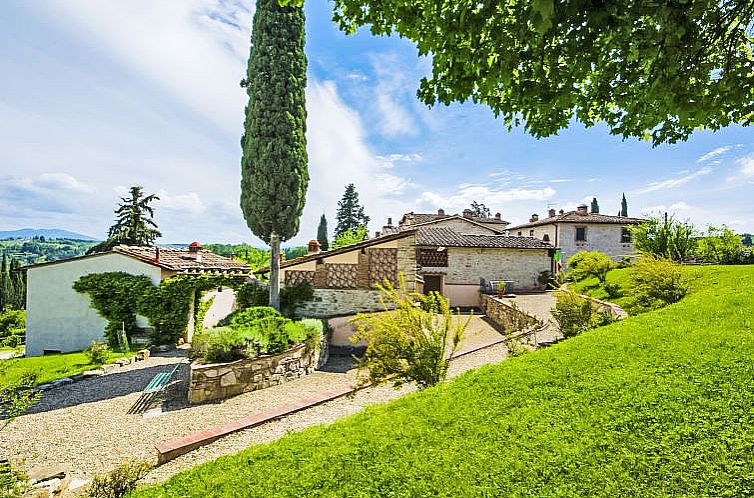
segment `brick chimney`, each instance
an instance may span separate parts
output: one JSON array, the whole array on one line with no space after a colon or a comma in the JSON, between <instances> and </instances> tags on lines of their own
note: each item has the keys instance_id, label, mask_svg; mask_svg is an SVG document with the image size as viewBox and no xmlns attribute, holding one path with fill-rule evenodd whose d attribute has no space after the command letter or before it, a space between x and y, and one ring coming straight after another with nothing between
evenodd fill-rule
<instances>
[{"instance_id":1,"label":"brick chimney","mask_svg":"<svg viewBox=\"0 0 754 498\"><path fill-rule=\"evenodd\" d=\"M588 207L586 204L582 204L578 206L577 207L577 214L582 216L586 216L588 213Z\"/></svg>"},{"instance_id":2,"label":"brick chimney","mask_svg":"<svg viewBox=\"0 0 754 498\"><path fill-rule=\"evenodd\" d=\"M470 208L469 210L468 208L464 210L462 214L464 218L473 218L474 213Z\"/></svg>"},{"instance_id":3,"label":"brick chimney","mask_svg":"<svg viewBox=\"0 0 754 498\"><path fill-rule=\"evenodd\" d=\"M321 252L321 248L320 244L317 239L313 239L308 242L307 249L307 255L316 254L320 253Z\"/></svg>"},{"instance_id":4,"label":"brick chimney","mask_svg":"<svg viewBox=\"0 0 754 498\"><path fill-rule=\"evenodd\" d=\"M444 209L438 209L437 214L443 216L445 215L445 213Z\"/></svg>"},{"instance_id":5,"label":"brick chimney","mask_svg":"<svg viewBox=\"0 0 754 498\"><path fill-rule=\"evenodd\" d=\"M561 215L563 215L565 213L563 209L560 209L558 214Z\"/></svg>"},{"instance_id":6,"label":"brick chimney","mask_svg":"<svg viewBox=\"0 0 754 498\"><path fill-rule=\"evenodd\" d=\"M155 263L159 263L160 261L160 249L157 245L155 248Z\"/></svg>"},{"instance_id":7,"label":"brick chimney","mask_svg":"<svg viewBox=\"0 0 754 498\"><path fill-rule=\"evenodd\" d=\"M496 220L501 220L501 213L497 212L499 213L495 213L494 217L495 217Z\"/></svg>"},{"instance_id":8,"label":"brick chimney","mask_svg":"<svg viewBox=\"0 0 754 498\"><path fill-rule=\"evenodd\" d=\"M551 218L556 216L556 210L554 208L550 208L548 212L549 217Z\"/></svg>"},{"instance_id":9,"label":"brick chimney","mask_svg":"<svg viewBox=\"0 0 754 498\"><path fill-rule=\"evenodd\" d=\"M538 214L534 213L536 214L532 214L530 219L529 222L534 222L538 221Z\"/></svg>"},{"instance_id":10,"label":"brick chimney","mask_svg":"<svg viewBox=\"0 0 754 498\"><path fill-rule=\"evenodd\" d=\"M199 242L194 241L190 244L188 248L189 250L189 254L195 261L200 262L202 261L202 256L201 251L202 247Z\"/></svg>"}]
</instances>

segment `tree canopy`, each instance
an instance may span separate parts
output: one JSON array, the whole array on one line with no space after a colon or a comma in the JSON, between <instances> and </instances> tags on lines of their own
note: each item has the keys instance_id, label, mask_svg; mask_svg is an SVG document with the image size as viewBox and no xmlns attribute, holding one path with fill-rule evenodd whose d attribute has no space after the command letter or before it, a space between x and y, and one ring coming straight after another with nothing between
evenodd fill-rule
<instances>
[{"instance_id":1,"label":"tree canopy","mask_svg":"<svg viewBox=\"0 0 754 498\"><path fill-rule=\"evenodd\" d=\"M686 140L696 128L716 130L732 123L750 124L754 110L754 77L752 23L754 4L749 0L683 0L675 2L645 2L629 0L596 3L588 0L514 0L470 2L419 0L334 0L334 20L347 34L368 25L373 35L398 34L416 43L419 55L432 57L432 75L420 80L418 99L429 105L471 101L489 106L510 127L522 125L533 137L550 137L577 120L588 127L604 121L613 135L651 140L654 145ZM283 3L297 3L303 0L279 0Z\"/></svg>"},{"instance_id":2,"label":"tree canopy","mask_svg":"<svg viewBox=\"0 0 754 498\"><path fill-rule=\"evenodd\" d=\"M329 249L328 230L327 222L325 214L322 214L318 228L317 235L317 239L320 245L322 251L326 251Z\"/></svg>"},{"instance_id":3,"label":"tree canopy","mask_svg":"<svg viewBox=\"0 0 754 498\"><path fill-rule=\"evenodd\" d=\"M154 209L149 205L160 198L154 194L144 196L143 188L137 185L130 188L130 197L122 197L118 207L115 211L116 217L115 223L110 227L107 240L89 249L88 254L107 251L117 245L142 246L152 246L155 240L162 235L157 229L157 225L154 220Z\"/></svg>"},{"instance_id":4,"label":"tree canopy","mask_svg":"<svg viewBox=\"0 0 754 498\"><path fill-rule=\"evenodd\" d=\"M335 230L335 237L336 239L350 229L354 234L362 226L366 227L370 221L370 217L365 214L364 207L360 204L359 197L354 184L350 184L346 186L343 196L339 202L336 214L336 218L337 224ZM365 236L367 231L364 231Z\"/></svg>"},{"instance_id":5,"label":"tree canopy","mask_svg":"<svg viewBox=\"0 0 754 498\"><path fill-rule=\"evenodd\" d=\"M489 208L483 203L479 203L475 201L472 201L470 208L472 211L474 216L478 218L487 218L491 217L491 212Z\"/></svg>"}]
</instances>

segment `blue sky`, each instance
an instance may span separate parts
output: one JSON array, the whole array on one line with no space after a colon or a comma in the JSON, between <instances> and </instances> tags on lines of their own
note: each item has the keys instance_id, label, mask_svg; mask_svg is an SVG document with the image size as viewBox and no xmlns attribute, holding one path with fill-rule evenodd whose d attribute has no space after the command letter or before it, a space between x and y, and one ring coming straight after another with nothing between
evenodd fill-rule
<instances>
[{"instance_id":1,"label":"blue sky","mask_svg":"<svg viewBox=\"0 0 754 498\"><path fill-rule=\"evenodd\" d=\"M163 242L246 242L261 245L246 227L239 208L240 150L245 94L238 83L245 73L253 2L233 0L56 0L7 0L0 27L0 229L61 227L102 238L113 221L112 209L130 184L140 184L163 199L155 205ZM577 124L553 138L535 140L520 130L509 131L487 108L470 104L426 108L414 96L420 78L430 71L430 60L418 58L413 44L399 38L373 38L366 30L348 38L331 23L331 3L307 2L307 51L310 72L307 93L310 186L300 234L287 244L304 243L315 235L320 214L326 213L332 230L336 205L346 183L355 183L371 220L370 232L380 227L389 216L396 220L405 212L460 211L475 199L515 224L553 208L568 210L596 195L603 213L617 213L622 191L627 195L630 215L668 210L699 225L724 223L739 231L753 231L754 145L752 130L733 126L718 133L698 132L688 142L654 148L648 143L611 137L602 125L588 130Z\"/></svg>"}]
</instances>

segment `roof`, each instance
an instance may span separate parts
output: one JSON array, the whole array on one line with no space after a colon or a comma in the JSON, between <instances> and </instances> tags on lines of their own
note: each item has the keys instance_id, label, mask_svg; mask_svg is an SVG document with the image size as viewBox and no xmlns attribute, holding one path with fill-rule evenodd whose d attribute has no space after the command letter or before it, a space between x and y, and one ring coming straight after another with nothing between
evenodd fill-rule
<instances>
[{"instance_id":1,"label":"roof","mask_svg":"<svg viewBox=\"0 0 754 498\"><path fill-rule=\"evenodd\" d=\"M211 273L226 273L240 275L246 275L251 273L251 267L244 263L232 260L205 250L196 251L201 256L200 260L191 255L188 248L169 248L159 247L159 261L156 261L157 247L147 246L126 246L120 245L115 247L110 251L45 262L25 266L21 269L26 269L63 263L71 261L93 258L115 253L130 257L163 269L180 273L194 274Z\"/></svg>"},{"instance_id":2,"label":"roof","mask_svg":"<svg viewBox=\"0 0 754 498\"><path fill-rule=\"evenodd\" d=\"M423 227L418 229L416 242L417 246L434 246L457 247L486 248L536 249L552 249L555 247L536 238L515 236L497 235L464 234L455 231L449 228L437 227Z\"/></svg>"},{"instance_id":3,"label":"roof","mask_svg":"<svg viewBox=\"0 0 754 498\"><path fill-rule=\"evenodd\" d=\"M310 254L282 262L279 268L283 268L335 255L344 253L394 240L400 239L415 233L416 229L407 229L399 232L368 239L358 243L341 247L336 249ZM269 267L264 267L255 272L258 273L266 273L270 271Z\"/></svg>"},{"instance_id":4,"label":"roof","mask_svg":"<svg viewBox=\"0 0 754 498\"><path fill-rule=\"evenodd\" d=\"M641 223L644 220L637 218L605 215L597 213L579 214L577 211L571 211L563 214L559 214L555 216L546 218L512 227L508 227L508 230L513 230L551 224L558 223L584 223L607 224L628 225Z\"/></svg>"},{"instance_id":5,"label":"roof","mask_svg":"<svg viewBox=\"0 0 754 498\"><path fill-rule=\"evenodd\" d=\"M494 224L501 225L501 228L509 224L507 221L497 218L475 217L466 217L456 214L450 215L446 214L428 213L415 213L411 212L403 215L400 224L403 225L415 225L433 222L445 219L454 218L459 218L464 220L482 224Z\"/></svg>"}]
</instances>

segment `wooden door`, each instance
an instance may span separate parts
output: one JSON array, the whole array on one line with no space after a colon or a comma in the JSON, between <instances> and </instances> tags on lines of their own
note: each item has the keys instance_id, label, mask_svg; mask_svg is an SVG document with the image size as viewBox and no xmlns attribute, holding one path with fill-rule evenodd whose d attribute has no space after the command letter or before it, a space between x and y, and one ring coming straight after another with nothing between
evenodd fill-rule
<instances>
[{"instance_id":1,"label":"wooden door","mask_svg":"<svg viewBox=\"0 0 754 498\"><path fill-rule=\"evenodd\" d=\"M427 294L432 291L438 292L442 294L442 275L423 275L424 282L423 289L423 293Z\"/></svg>"}]
</instances>

